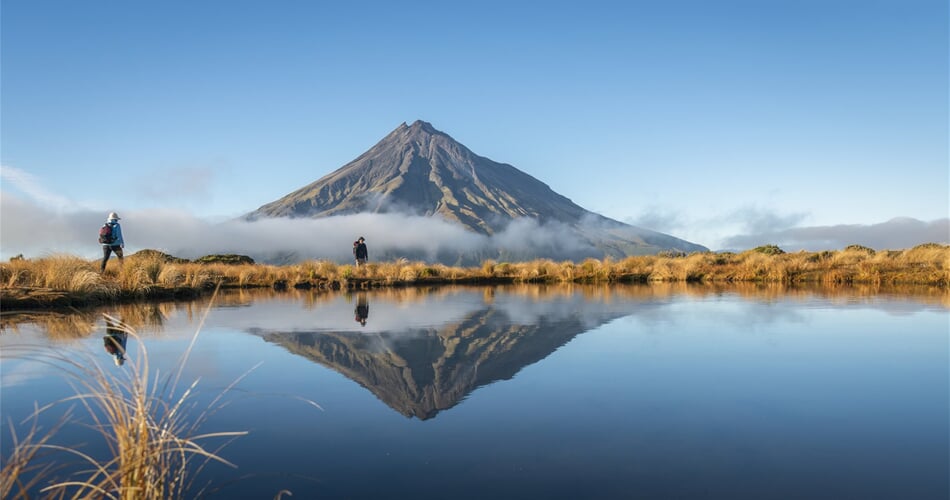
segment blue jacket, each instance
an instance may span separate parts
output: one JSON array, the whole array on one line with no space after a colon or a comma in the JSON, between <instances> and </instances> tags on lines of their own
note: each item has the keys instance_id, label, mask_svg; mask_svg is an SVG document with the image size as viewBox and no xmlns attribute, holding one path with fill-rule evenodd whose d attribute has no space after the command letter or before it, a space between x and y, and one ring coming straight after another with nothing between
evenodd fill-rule
<instances>
[{"instance_id":1,"label":"blue jacket","mask_svg":"<svg viewBox=\"0 0 950 500\"><path fill-rule=\"evenodd\" d=\"M124 241L122 233L121 226L116 219L108 219L105 223L113 225L113 231L114 239L113 243L109 244L103 243L102 246L117 246L124 247Z\"/></svg>"}]
</instances>

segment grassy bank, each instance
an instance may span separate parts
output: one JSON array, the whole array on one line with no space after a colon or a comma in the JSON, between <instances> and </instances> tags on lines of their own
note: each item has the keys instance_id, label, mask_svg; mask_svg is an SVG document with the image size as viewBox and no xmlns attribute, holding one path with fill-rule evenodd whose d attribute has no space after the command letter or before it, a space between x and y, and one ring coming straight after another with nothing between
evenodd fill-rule
<instances>
[{"instance_id":1,"label":"grassy bank","mask_svg":"<svg viewBox=\"0 0 950 500\"><path fill-rule=\"evenodd\" d=\"M950 245L924 244L911 249L878 251L865 247L853 246L837 251L787 253L774 246L766 246L740 253L695 253L687 255L636 256L623 259L589 259L579 262L540 259L527 262L498 262L489 260L476 267L460 267L402 260L372 263L362 267L319 260L281 266L241 262L230 264L207 259L191 262L150 251L144 251L127 257L121 267L114 258L104 275L98 272L98 262L67 255L57 255L34 259L18 259L0 264L0 298L4 309L91 305L148 298L188 298L217 286L241 288L264 287L279 289L342 289L429 284L578 283L615 283L654 282L870 284L879 285L913 284L946 287L950 281Z\"/></svg>"}]
</instances>

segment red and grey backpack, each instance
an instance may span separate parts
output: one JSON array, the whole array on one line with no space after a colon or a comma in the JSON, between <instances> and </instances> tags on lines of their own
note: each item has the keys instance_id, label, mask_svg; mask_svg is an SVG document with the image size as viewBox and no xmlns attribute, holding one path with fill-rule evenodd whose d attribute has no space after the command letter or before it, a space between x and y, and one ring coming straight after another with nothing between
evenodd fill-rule
<instances>
[{"instance_id":1,"label":"red and grey backpack","mask_svg":"<svg viewBox=\"0 0 950 500\"><path fill-rule=\"evenodd\" d=\"M102 244L110 244L114 243L115 239L114 228L115 227L114 223L106 223L99 229L99 236L98 241Z\"/></svg>"}]
</instances>

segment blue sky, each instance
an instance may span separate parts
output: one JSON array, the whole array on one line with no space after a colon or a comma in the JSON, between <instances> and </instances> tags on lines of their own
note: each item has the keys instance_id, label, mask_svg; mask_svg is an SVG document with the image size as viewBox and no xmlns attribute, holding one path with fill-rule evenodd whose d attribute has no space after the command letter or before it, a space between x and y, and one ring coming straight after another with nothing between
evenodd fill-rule
<instances>
[{"instance_id":1,"label":"blue sky","mask_svg":"<svg viewBox=\"0 0 950 500\"><path fill-rule=\"evenodd\" d=\"M948 2L919 0L526 2L389 2L245 1L157 2L5 0L0 8L0 164L2 168L2 253L69 251L85 244L83 231L55 230L39 236L20 223L42 215L55 229L95 223L112 209L121 212L133 247L136 219L167 228L172 223L208 224L241 215L315 180L355 158L401 123L424 119L481 155L525 171L589 210L719 249L770 243L826 248L849 243L912 244L915 238L948 240ZM911 223L911 240L887 240L887 233ZM830 237L838 226L850 229L848 242Z\"/></svg>"}]
</instances>

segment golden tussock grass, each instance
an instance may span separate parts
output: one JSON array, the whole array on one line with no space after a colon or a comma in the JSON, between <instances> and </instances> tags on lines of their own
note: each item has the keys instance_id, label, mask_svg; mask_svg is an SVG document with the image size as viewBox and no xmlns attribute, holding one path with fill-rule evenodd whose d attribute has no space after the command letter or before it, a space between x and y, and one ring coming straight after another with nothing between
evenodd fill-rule
<instances>
[{"instance_id":1,"label":"golden tussock grass","mask_svg":"<svg viewBox=\"0 0 950 500\"><path fill-rule=\"evenodd\" d=\"M835 251L783 253L778 247L768 246L739 253L696 253L688 255L633 256L620 259L588 259L578 262L541 259L524 262L501 262L489 259L477 266L463 267L399 259L383 262L373 262L361 267L322 260L311 260L292 265L238 264L171 262L149 255L127 257L121 265L111 266L103 276L97 272L98 261L87 261L67 255L57 255L33 260L21 259L0 264L0 291L18 288L45 288L105 297L128 296L149 296L163 290L183 288L208 291L219 285L226 287L268 287L339 288L461 282L503 283L518 282L542 283L657 282L728 282L911 284L946 286L950 283L950 245L926 244L905 250L875 250L858 246Z\"/></svg>"},{"instance_id":2,"label":"golden tussock grass","mask_svg":"<svg viewBox=\"0 0 950 500\"><path fill-rule=\"evenodd\" d=\"M0 472L0 498L30 498L34 496L57 498L125 498L148 499L188 498L201 494L193 480L207 463L230 463L219 455L225 444L247 432L203 432L202 427L209 416L223 405L225 396L247 373L240 377L196 411L197 381L183 384L182 373L200 329L200 323L190 344L170 374L161 377L150 369L147 349L130 326L111 316L105 316L113 329L136 340L139 346L136 357L129 359L118 373L106 370L91 356L67 356L56 350L26 348L28 352L4 353L28 358L60 369L76 393L72 396L37 408L27 421L33 424L20 439L11 424L12 448ZM108 449L106 456L92 457L80 447L55 444L57 434L63 426L74 424L96 428ZM78 422L68 410L53 429L43 432L37 425L40 416L54 408L75 403L84 410L84 420Z\"/></svg>"}]
</instances>

